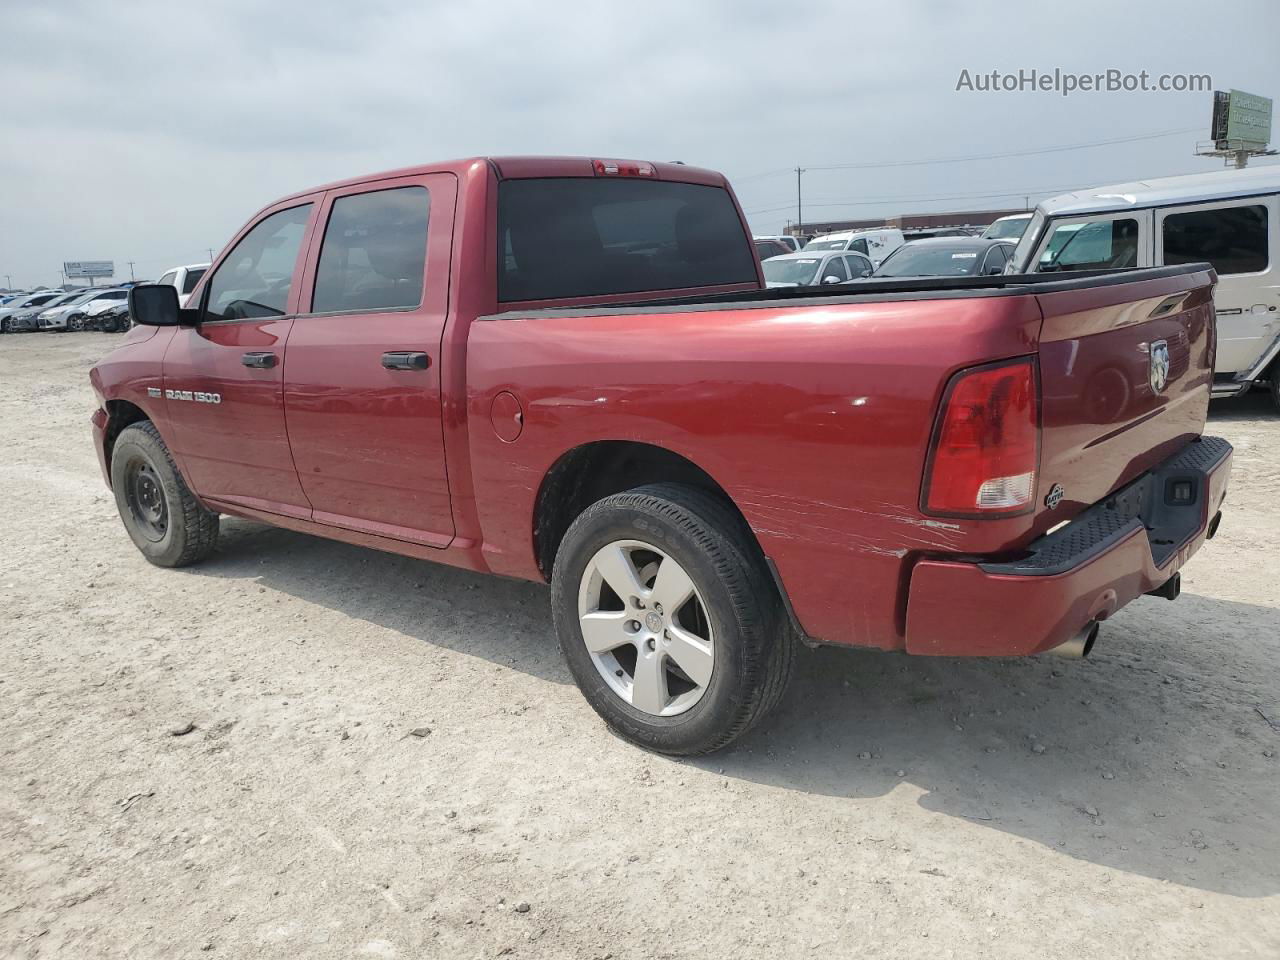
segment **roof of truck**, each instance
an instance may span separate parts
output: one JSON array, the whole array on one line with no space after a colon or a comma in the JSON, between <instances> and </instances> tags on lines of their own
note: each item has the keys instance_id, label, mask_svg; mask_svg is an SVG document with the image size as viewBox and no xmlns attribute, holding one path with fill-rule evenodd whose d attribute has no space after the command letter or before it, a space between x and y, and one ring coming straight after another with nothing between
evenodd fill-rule
<instances>
[{"instance_id":1,"label":"roof of truck","mask_svg":"<svg viewBox=\"0 0 1280 960\"><path fill-rule=\"evenodd\" d=\"M1263 165L1238 170L1228 170L1146 180L1092 188L1059 195L1042 202L1038 205L1047 215L1062 216L1204 201L1234 196L1246 196L1280 191L1280 165Z\"/></svg>"},{"instance_id":2,"label":"roof of truck","mask_svg":"<svg viewBox=\"0 0 1280 960\"><path fill-rule=\"evenodd\" d=\"M596 157L535 156L473 157L408 167L357 176L300 191L282 199L305 196L328 190L377 181L436 173L452 173L460 178L475 172L477 167L491 166L502 179L551 178L556 177L593 177L597 175L594 166L596 159L627 163L650 163L657 175L651 179L719 186L727 185L727 179L718 172L677 162L657 162L601 155Z\"/></svg>"}]
</instances>

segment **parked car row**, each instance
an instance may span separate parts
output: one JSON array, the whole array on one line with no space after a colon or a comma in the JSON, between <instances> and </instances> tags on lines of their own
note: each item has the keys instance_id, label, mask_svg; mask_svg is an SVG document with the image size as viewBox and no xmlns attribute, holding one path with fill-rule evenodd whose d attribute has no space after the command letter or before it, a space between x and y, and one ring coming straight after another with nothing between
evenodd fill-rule
<instances>
[{"instance_id":1,"label":"parked car row","mask_svg":"<svg viewBox=\"0 0 1280 960\"><path fill-rule=\"evenodd\" d=\"M0 297L0 333L33 332L72 332L90 330L111 333L127 331L133 325L128 306L129 289L133 284L114 287L93 287L8 294ZM163 274L158 283L172 286L177 290L180 304L184 304L210 264L203 263L175 267Z\"/></svg>"},{"instance_id":2,"label":"parked car row","mask_svg":"<svg viewBox=\"0 0 1280 960\"><path fill-rule=\"evenodd\" d=\"M1015 245L1009 240L951 236L909 241L898 245L877 265L867 256L847 247L854 238L845 236L829 240L817 238L798 252L769 258L762 263L767 285L772 288L854 283L870 278L943 277L994 275L1003 274Z\"/></svg>"},{"instance_id":3,"label":"parked car row","mask_svg":"<svg viewBox=\"0 0 1280 960\"><path fill-rule=\"evenodd\" d=\"M122 332L133 326L128 314L128 288L92 288L87 290L57 291L15 297L0 307L0 333L96 330L107 332Z\"/></svg>"}]
</instances>

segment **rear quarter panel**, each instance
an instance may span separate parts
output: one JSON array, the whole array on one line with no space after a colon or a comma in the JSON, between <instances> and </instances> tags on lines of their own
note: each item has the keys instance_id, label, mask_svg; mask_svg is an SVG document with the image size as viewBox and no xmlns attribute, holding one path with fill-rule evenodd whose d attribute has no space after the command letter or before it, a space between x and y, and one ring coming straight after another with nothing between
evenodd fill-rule
<instances>
[{"instance_id":1,"label":"rear quarter panel","mask_svg":"<svg viewBox=\"0 0 1280 960\"><path fill-rule=\"evenodd\" d=\"M825 641L890 648L902 646L902 608L911 558L917 553L1005 543L1026 532L1029 518L973 523L931 520L919 514L918 499L924 459L938 398L950 373L971 363L1033 353L1041 315L1033 297L1005 296L584 316L487 317L471 324L467 365L469 436L475 492L486 561L494 572L538 579L533 542L533 509L542 479L559 458L579 445L601 440L631 440L666 448L697 464L721 485L741 510L779 572L805 632ZM490 422L493 400L502 390L515 394L524 409L524 430L514 443L501 441Z\"/></svg>"}]
</instances>

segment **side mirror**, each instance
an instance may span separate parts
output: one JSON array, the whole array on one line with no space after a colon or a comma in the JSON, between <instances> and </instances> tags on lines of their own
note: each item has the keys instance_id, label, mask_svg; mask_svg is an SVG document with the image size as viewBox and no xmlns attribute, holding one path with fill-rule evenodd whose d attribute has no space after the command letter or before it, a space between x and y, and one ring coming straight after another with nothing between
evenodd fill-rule
<instances>
[{"instance_id":1,"label":"side mirror","mask_svg":"<svg viewBox=\"0 0 1280 960\"><path fill-rule=\"evenodd\" d=\"M840 277L833 275L828 275L823 278L822 283L825 284L837 284L842 282Z\"/></svg>"},{"instance_id":2,"label":"side mirror","mask_svg":"<svg viewBox=\"0 0 1280 960\"><path fill-rule=\"evenodd\" d=\"M987 268L985 272L988 275L1000 275L1004 273L1004 265L994 265Z\"/></svg>"},{"instance_id":3,"label":"side mirror","mask_svg":"<svg viewBox=\"0 0 1280 960\"><path fill-rule=\"evenodd\" d=\"M167 284L140 284L130 289L128 297L129 312L137 324L157 327L172 326L193 322L194 312L180 310L176 288Z\"/></svg>"}]
</instances>

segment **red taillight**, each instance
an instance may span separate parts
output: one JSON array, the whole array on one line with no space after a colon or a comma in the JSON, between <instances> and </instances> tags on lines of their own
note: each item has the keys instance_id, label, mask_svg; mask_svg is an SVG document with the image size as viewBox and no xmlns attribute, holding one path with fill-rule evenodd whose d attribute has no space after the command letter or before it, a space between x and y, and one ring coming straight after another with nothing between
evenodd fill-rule
<instances>
[{"instance_id":1,"label":"red taillight","mask_svg":"<svg viewBox=\"0 0 1280 960\"><path fill-rule=\"evenodd\" d=\"M923 509L928 513L953 516L1009 515L1030 511L1035 496L1039 433L1036 373L1032 357L963 371L954 376L946 391L930 451L923 496Z\"/></svg>"},{"instance_id":2,"label":"red taillight","mask_svg":"<svg viewBox=\"0 0 1280 960\"><path fill-rule=\"evenodd\" d=\"M652 177L656 176L656 171L652 163L641 161L609 160L598 159L593 161L594 170L597 176L613 176Z\"/></svg>"}]
</instances>

